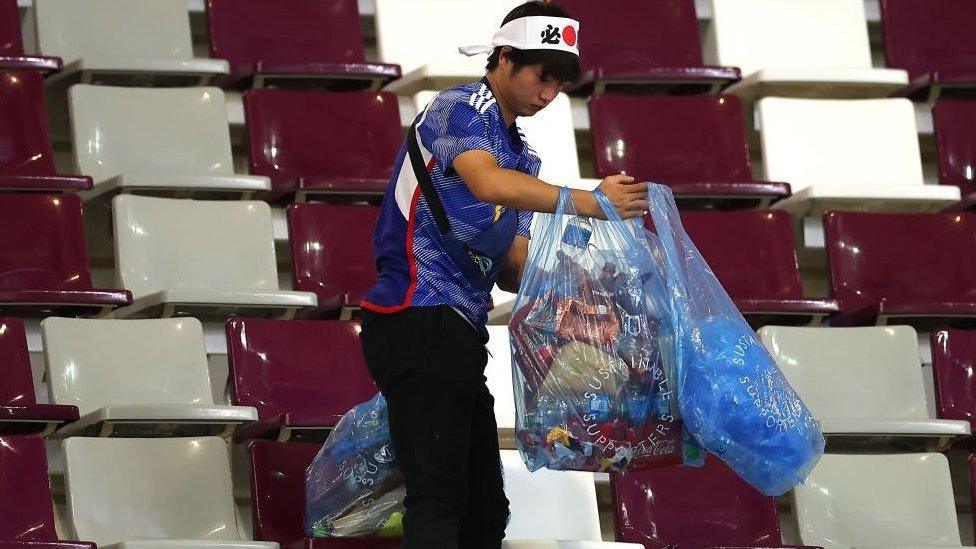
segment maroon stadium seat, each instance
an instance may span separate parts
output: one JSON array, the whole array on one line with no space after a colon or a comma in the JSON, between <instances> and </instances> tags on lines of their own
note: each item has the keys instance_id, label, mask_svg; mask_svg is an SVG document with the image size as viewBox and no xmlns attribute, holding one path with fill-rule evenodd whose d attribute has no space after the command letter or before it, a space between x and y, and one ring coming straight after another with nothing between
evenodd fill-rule
<instances>
[{"instance_id":1,"label":"maroon stadium seat","mask_svg":"<svg viewBox=\"0 0 976 549\"><path fill-rule=\"evenodd\" d=\"M372 245L373 234L379 214L379 208L373 205L291 204L286 211L292 258L293 286L295 290L315 293L318 297L318 308L305 315L318 317L335 316L349 318L359 306L365 294L376 281L376 273Z\"/></svg>"},{"instance_id":2,"label":"maroon stadium seat","mask_svg":"<svg viewBox=\"0 0 976 549\"><path fill-rule=\"evenodd\" d=\"M216 83L225 87L261 87L265 85L341 89L377 89L401 76L400 66L366 62L357 0L247 0L246 7L236 0L207 0L206 5L211 57L225 59L230 63L230 75Z\"/></svg>"},{"instance_id":3,"label":"maroon stadium seat","mask_svg":"<svg viewBox=\"0 0 976 549\"><path fill-rule=\"evenodd\" d=\"M683 226L708 264L746 319L756 328L769 324L778 325L817 325L826 317L839 311L835 300L804 297L800 280L795 248L792 222L788 213L776 210L771 211L718 212L714 211L686 211L681 214Z\"/></svg>"},{"instance_id":4,"label":"maroon stadium seat","mask_svg":"<svg viewBox=\"0 0 976 549\"><path fill-rule=\"evenodd\" d=\"M402 138L402 133L396 96L384 92L308 93L278 90L249 90L244 94L245 116L249 137L249 158L251 174L271 177L272 191L268 199L277 200L297 194L327 197L331 200L374 198L381 196L386 191Z\"/></svg>"},{"instance_id":5,"label":"maroon stadium seat","mask_svg":"<svg viewBox=\"0 0 976 549\"><path fill-rule=\"evenodd\" d=\"M62 67L62 58L51 57L25 56L23 46L19 10L17 0L0 0L0 71L39 71L43 74L60 71Z\"/></svg>"},{"instance_id":6,"label":"maroon stadium seat","mask_svg":"<svg viewBox=\"0 0 976 549\"><path fill-rule=\"evenodd\" d=\"M689 201L721 202L748 205L773 201L790 195L789 186L783 183L758 182L753 179L740 100L733 96L687 96L679 97L612 95L591 96L589 106L596 171L599 178L623 172L642 180L648 180L669 185L678 200Z\"/></svg>"},{"instance_id":7,"label":"maroon stadium seat","mask_svg":"<svg viewBox=\"0 0 976 549\"><path fill-rule=\"evenodd\" d=\"M958 204L949 207L951 211L973 210L976 205L976 130L976 102L956 99L941 99L933 106L932 111L936 143L938 152L939 182L946 185L953 185L959 187L963 198Z\"/></svg>"},{"instance_id":8,"label":"maroon stadium seat","mask_svg":"<svg viewBox=\"0 0 976 549\"><path fill-rule=\"evenodd\" d=\"M260 421L239 430L237 440L252 438L301 438L322 440L343 414L354 406L373 397L378 391L366 369L360 346L358 324L346 321L282 321L258 319L232 318L226 323L229 369L232 382L232 400L235 405L256 407Z\"/></svg>"},{"instance_id":9,"label":"maroon stadium seat","mask_svg":"<svg viewBox=\"0 0 976 549\"><path fill-rule=\"evenodd\" d=\"M0 194L0 232L4 237L0 242L0 311L7 313L14 311L19 315L40 315L77 316L104 312L117 307L132 304L131 293L125 289L93 289L85 242L81 202L76 194L48 195L50 194Z\"/></svg>"},{"instance_id":10,"label":"maroon stadium seat","mask_svg":"<svg viewBox=\"0 0 976 549\"><path fill-rule=\"evenodd\" d=\"M883 324L891 320L915 326L919 331L928 331L934 327L969 325L976 316L976 231L976 215L968 213L893 214L845 212L829 212L823 217L831 290L842 311L830 320L833 325Z\"/></svg>"},{"instance_id":11,"label":"maroon stadium seat","mask_svg":"<svg viewBox=\"0 0 976 549\"><path fill-rule=\"evenodd\" d=\"M585 43L581 56L582 80L574 85L574 92L591 92L602 93L605 89L638 88L664 93L715 92L741 78L738 68L704 66L697 17L693 0L617 0L610 4L585 0L556 0L555 3L566 9L573 18L579 20Z\"/></svg>"},{"instance_id":12,"label":"maroon stadium seat","mask_svg":"<svg viewBox=\"0 0 976 549\"><path fill-rule=\"evenodd\" d=\"M973 40L972 30L976 25L976 4L969 0L940 0L936 3L926 0L881 0L882 30L886 63L888 67L903 69L909 72L910 86L898 93L918 100L931 101L942 95L962 93L971 96L976 89L976 40Z\"/></svg>"}]
</instances>

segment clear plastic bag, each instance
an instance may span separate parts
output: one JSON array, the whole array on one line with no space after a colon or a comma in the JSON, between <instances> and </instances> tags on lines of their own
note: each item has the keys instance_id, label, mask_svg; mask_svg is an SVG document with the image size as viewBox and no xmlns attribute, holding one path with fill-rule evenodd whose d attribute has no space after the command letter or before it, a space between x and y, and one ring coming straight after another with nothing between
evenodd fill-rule
<instances>
[{"instance_id":1,"label":"clear plastic bag","mask_svg":"<svg viewBox=\"0 0 976 549\"><path fill-rule=\"evenodd\" d=\"M644 285L657 283L659 275L638 220L622 221L603 193L595 192L610 221L575 216L568 189L562 188L555 215L539 215L510 325L516 416L516 444L529 471L543 467L560 470L623 471L630 467L677 464L682 461L681 430L674 413L676 406L670 380L660 356L659 333L661 313L648 296Z\"/></svg>"},{"instance_id":2,"label":"clear plastic bag","mask_svg":"<svg viewBox=\"0 0 976 549\"><path fill-rule=\"evenodd\" d=\"M358 405L344 415L332 431L306 471L305 493L306 497L305 520L306 533L311 537L356 536L402 537L403 500L405 493L403 477L396 463L389 432L386 402L382 394L377 394L373 399Z\"/></svg>"},{"instance_id":3,"label":"clear plastic bag","mask_svg":"<svg viewBox=\"0 0 976 549\"><path fill-rule=\"evenodd\" d=\"M684 230L670 188L651 183L648 197L654 232L647 231L646 238L661 269L661 277L669 291L651 294L665 298L658 308L671 310L663 324L671 342L667 349L677 387L679 409L685 428L705 449L717 455L750 484L766 495L779 496L805 480L824 451L824 439L817 422L741 315Z\"/></svg>"}]
</instances>

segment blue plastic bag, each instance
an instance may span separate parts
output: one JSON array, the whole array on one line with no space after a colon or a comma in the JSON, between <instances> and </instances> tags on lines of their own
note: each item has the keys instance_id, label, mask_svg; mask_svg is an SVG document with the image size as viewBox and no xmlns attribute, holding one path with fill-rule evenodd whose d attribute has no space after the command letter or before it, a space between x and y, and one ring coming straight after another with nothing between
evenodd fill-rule
<instances>
[{"instance_id":1,"label":"blue plastic bag","mask_svg":"<svg viewBox=\"0 0 976 549\"><path fill-rule=\"evenodd\" d=\"M309 537L358 536L402 537L403 500L405 493L403 478L396 462L389 433L386 402L382 394L377 394L374 398L358 405L345 414L334 428L306 471L305 497L305 527Z\"/></svg>"},{"instance_id":2,"label":"blue plastic bag","mask_svg":"<svg viewBox=\"0 0 976 549\"><path fill-rule=\"evenodd\" d=\"M672 342L661 347L668 362L672 362L679 410L686 429L703 447L721 458L744 479L764 494L774 497L783 494L804 481L823 453L825 442L817 422L743 318L684 230L670 188L652 183L649 187L649 205L655 232L647 231L646 238L658 263L666 291L648 291L652 295L664 298L659 307L671 311L665 317L662 331Z\"/></svg>"},{"instance_id":3,"label":"blue plastic bag","mask_svg":"<svg viewBox=\"0 0 976 549\"><path fill-rule=\"evenodd\" d=\"M638 220L623 221L603 194L595 193L609 221L576 216L568 189L562 188L555 214L539 216L509 328L511 336L513 377L516 411L516 444L530 472L542 467L559 470L624 471L629 468L681 464L683 447L671 382L661 359L658 335L661 313L645 292L646 279L660 277Z\"/></svg>"}]
</instances>

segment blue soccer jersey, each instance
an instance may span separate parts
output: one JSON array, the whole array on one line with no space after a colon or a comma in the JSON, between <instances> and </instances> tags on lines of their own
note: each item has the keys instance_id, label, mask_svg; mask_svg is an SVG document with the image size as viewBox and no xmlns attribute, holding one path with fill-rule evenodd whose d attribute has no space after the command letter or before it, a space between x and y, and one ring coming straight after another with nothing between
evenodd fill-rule
<instances>
[{"instance_id":1,"label":"blue soccer jersey","mask_svg":"<svg viewBox=\"0 0 976 549\"><path fill-rule=\"evenodd\" d=\"M483 333L491 303L490 292L474 288L443 247L437 225L415 176L404 143L399 152L388 189L383 201L374 237L374 253L378 275L377 282L366 295L361 307L378 313L393 313L411 306L451 305ZM515 124L508 129L486 78L482 80L440 92L418 118L417 135L423 159L448 218L453 236L465 243L492 226L504 209L477 199L453 168L453 160L464 151L483 150L492 154L500 167L538 176L541 161ZM528 237L532 213L518 210L518 235Z\"/></svg>"}]
</instances>

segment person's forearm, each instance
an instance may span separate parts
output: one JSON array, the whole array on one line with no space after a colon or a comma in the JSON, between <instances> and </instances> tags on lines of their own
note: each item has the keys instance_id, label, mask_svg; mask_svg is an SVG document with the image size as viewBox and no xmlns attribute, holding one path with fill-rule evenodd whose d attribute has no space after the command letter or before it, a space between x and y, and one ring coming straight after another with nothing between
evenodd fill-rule
<instances>
[{"instance_id":1,"label":"person's forearm","mask_svg":"<svg viewBox=\"0 0 976 549\"><path fill-rule=\"evenodd\" d=\"M554 212L558 202L559 188L532 176L515 170L497 168L482 176L491 180L486 184L470 186L483 190L475 195L479 200L520 210L550 213ZM595 217L602 217L602 211L592 193L588 191L573 189L571 193L575 210L580 215Z\"/></svg>"}]
</instances>

